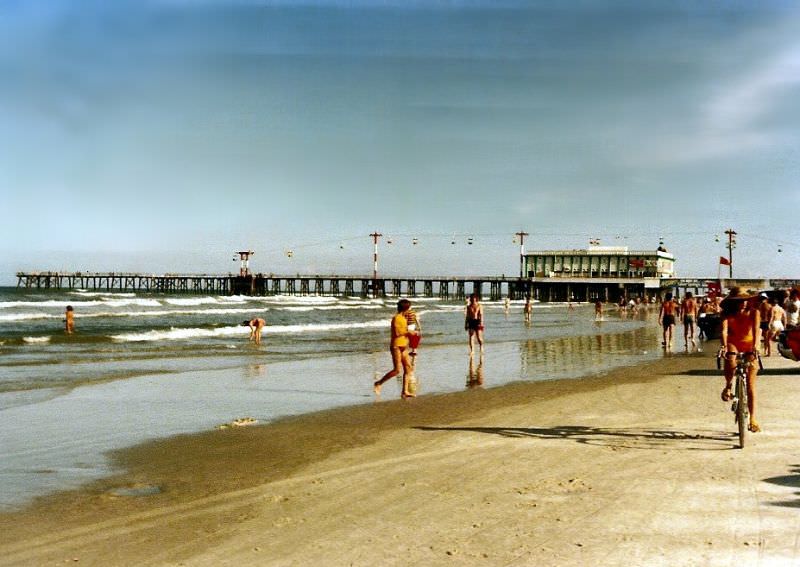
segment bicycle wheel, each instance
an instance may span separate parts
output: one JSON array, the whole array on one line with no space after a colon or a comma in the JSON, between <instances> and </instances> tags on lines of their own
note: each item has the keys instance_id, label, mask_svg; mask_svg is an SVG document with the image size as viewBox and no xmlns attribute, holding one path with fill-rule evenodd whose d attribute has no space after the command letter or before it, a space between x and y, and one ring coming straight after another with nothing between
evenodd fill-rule
<instances>
[{"instance_id":1,"label":"bicycle wheel","mask_svg":"<svg viewBox=\"0 0 800 567\"><path fill-rule=\"evenodd\" d=\"M744 372L737 370L736 377L736 409L735 411L738 428L739 442L740 448L744 448L748 422L748 407L746 383Z\"/></svg>"}]
</instances>

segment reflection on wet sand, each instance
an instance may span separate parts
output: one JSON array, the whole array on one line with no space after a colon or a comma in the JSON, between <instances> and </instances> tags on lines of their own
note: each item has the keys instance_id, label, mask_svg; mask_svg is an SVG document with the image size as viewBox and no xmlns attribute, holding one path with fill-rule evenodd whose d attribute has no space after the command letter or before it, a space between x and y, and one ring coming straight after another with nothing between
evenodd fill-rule
<instances>
[{"instance_id":1,"label":"reflection on wet sand","mask_svg":"<svg viewBox=\"0 0 800 567\"><path fill-rule=\"evenodd\" d=\"M481 357L476 367L473 357L469 357L469 366L466 384L467 389L483 387L484 383L484 370L483 365L484 359Z\"/></svg>"},{"instance_id":2,"label":"reflection on wet sand","mask_svg":"<svg viewBox=\"0 0 800 567\"><path fill-rule=\"evenodd\" d=\"M589 368L598 373L607 370L608 364L612 359L616 362L622 357L627 356L636 357L644 352L651 350L655 337L653 328L646 327L635 332L564 337L542 340L527 340L520 344L520 353L522 374L527 375L535 369L538 376L564 376Z\"/></svg>"},{"instance_id":3,"label":"reflection on wet sand","mask_svg":"<svg viewBox=\"0 0 800 567\"><path fill-rule=\"evenodd\" d=\"M245 379L251 380L259 378L265 376L267 371L267 364L251 364L243 368L244 374Z\"/></svg>"}]
</instances>

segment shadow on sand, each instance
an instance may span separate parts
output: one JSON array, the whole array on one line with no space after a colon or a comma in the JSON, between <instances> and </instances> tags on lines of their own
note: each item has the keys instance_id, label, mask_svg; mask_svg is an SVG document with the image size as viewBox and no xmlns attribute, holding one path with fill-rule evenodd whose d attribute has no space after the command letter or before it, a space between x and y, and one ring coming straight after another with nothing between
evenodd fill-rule
<instances>
[{"instance_id":1,"label":"shadow on sand","mask_svg":"<svg viewBox=\"0 0 800 567\"><path fill-rule=\"evenodd\" d=\"M781 486L789 487L794 489L798 489L794 494L800 497L800 465L794 465L791 470L792 474L764 479L764 482L767 482ZM800 498L772 503L771 505L795 508L800 508Z\"/></svg>"},{"instance_id":2,"label":"shadow on sand","mask_svg":"<svg viewBox=\"0 0 800 567\"><path fill-rule=\"evenodd\" d=\"M491 427L442 427L420 426L418 430L429 431L475 432L517 438L558 439L593 445L605 446L617 449L670 450L726 450L737 446L734 433L712 431L703 431L687 432L667 429L603 428L584 426L557 426L549 428Z\"/></svg>"},{"instance_id":3,"label":"shadow on sand","mask_svg":"<svg viewBox=\"0 0 800 567\"><path fill-rule=\"evenodd\" d=\"M773 369L765 369L759 370L758 375L761 376L765 376L796 375L800 375L800 368L794 369L783 369L775 368ZM722 370L718 370L714 368L712 369L698 369L692 370L682 373L683 375L692 376L722 376Z\"/></svg>"}]
</instances>

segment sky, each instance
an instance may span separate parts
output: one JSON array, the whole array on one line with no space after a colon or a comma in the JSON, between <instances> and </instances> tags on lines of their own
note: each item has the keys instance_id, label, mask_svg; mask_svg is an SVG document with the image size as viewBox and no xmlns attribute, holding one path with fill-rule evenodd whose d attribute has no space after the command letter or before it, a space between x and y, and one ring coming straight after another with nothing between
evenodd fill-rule
<instances>
[{"instance_id":1,"label":"sky","mask_svg":"<svg viewBox=\"0 0 800 567\"><path fill-rule=\"evenodd\" d=\"M728 229L736 230L735 277L800 277L800 5L793 1L410 0L2 0L0 12L0 285L15 285L17 270L138 271L149 273L225 273L239 269L233 252L254 249L251 266L255 272L368 274L372 271L373 232L379 232L379 271L385 275L496 275L517 273L520 250L513 233L527 231L525 249L584 248L596 237L603 245L653 251L662 239L682 277L716 277Z\"/></svg>"}]
</instances>

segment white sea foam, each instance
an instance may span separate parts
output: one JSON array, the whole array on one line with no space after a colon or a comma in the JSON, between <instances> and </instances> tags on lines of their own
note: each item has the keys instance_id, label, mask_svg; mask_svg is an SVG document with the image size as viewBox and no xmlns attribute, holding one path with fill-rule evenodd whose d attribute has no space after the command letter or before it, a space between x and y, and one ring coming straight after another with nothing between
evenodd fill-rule
<instances>
[{"instance_id":1,"label":"white sea foam","mask_svg":"<svg viewBox=\"0 0 800 567\"><path fill-rule=\"evenodd\" d=\"M25 301L18 301L0 302L0 309L4 309L21 307L26 308L48 308L52 307L65 308L68 304L76 308L80 308L100 306L119 307L134 305L146 307L151 306L160 306L161 304L158 300L154 299L138 298L133 298L125 298L102 300L74 301L70 300Z\"/></svg>"},{"instance_id":2,"label":"white sea foam","mask_svg":"<svg viewBox=\"0 0 800 567\"><path fill-rule=\"evenodd\" d=\"M155 330L139 333L130 333L111 336L112 340L123 342L139 342L169 340L182 340L196 338L209 338L242 335L248 334L250 330L246 327L238 326L232 327L222 327L213 329L191 328L171 328L168 330Z\"/></svg>"},{"instance_id":3,"label":"white sea foam","mask_svg":"<svg viewBox=\"0 0 800 567\"><path fill-rule=\"evenodd\" d=\"M264 306L258 307L224 307L205 309L168 309L133 311L116 311L84 312L76 315L76 319L88 319L122 317L140 318L166 316L195 315L221 316L236 314L250 314L256 312L270 311L271 309ZM276 308L280 311L300 312L350 310L362 309L367 310L380 309L380 306L371 305L357 307L351 306L321 306L313 307L309 306L303 307L299 306ZM63 319L63 313L54 314L42 313L19 313L15 314L0 314L0 321L12 322L19 321L57 319Z\"/></svg>"},{"instance_id":4,"label":"white sea foam","mask_svg":"<svg viewBox=\"0 0 800 567\"><path fill-rule=\"evenodd\" d=\"M0 314L0 321L7 321L11 322L16 321L21 321L43 319L50 319L63 318L63 314L56 315L39 313L21 313L19 314Z\"/></svg>"},{"instance_id":5,"label":"white sea foam","mask_svg":"<svg viewBox=\"0 0 800 567\"><path fill-rule=\"evenodd\" d=\"M194 297L192 298L166 298L164 302L171 305L186 306L193 306L205 304L214 304L218 303L218 300L212 297Z\"/></svg>"},{"instance_id":6,"label":"white sea foam","mask_svg":"<svg viewBox=\"0 0 800 567\"><path fill-rule=\"evenodd\" d=\"M272 296L263 296L256 298L267 303L305 305L310 305L333 304L339 301L338 298L330 296L317 296L276 295Z\"/></svg>"},{"instance_id":7,"label":"white sea foam","mask_svg":"<svg viewBox=\"0 0 800 567\"><path fill-rule=\"evenodd\" d=\"M353 310L360 309L369 310L380 309L383 307L379 305L318 305L316 306L288 306L277 308L279 310L294 312L326 311L345 310Z\"/></svg>"},{"instance_id":8,"label":"white sea foam","mask_svg":"<svg viewBox=\"0 0 800 567\"><path fill-rule=\"evenodd\" d=\"M44 337L24 337L23 340L25 343L34 344L42 344L50 342L50 337L46 336Z\"/></svg>"},{"instance_id":9,"label":"white sea foam","mask_svg":"<svg viewBox=\"0 0 800 567\"><path fill-rule=\"evenodd\" d=\"M171 340L182 340L198 338L212 338L245 335L249 333L249 328L242 326L229 326L211 329L193 328L171 328L167 330L154 330L138 333L130 333L111 336L113 340L123 342L137 342ZM351 329L388 327L387 321L383 320L376 321L351 323L325 324L287 325L266 326L263 330L263 334L291 334L315 332L327 332Z\"/></svg>"},{"instance_id":10,"label":"white sea foam","mask_svg":"<svg viewBox=\"0 0 800 567\"><path fill-rule=\"evenodd\" d=\"M268 326L264 328L263 332L267 334L282 334L333 331L345 330L350 329L388 327L389 323L385 320L372 321L355 323L306 324L304 325L282 325Z\"/></svg>"},{"instance_id":11,"label":"white sea foam","mask_svg":"<svg viewBox=\"0 0 800 567\"><path fill-rule=\"evenodd\" d=\"M110 298L119 297L125 297L129 298L136 297L136 293L120 292L105 292L101 291L97 292L92 292L85 290L77 290L69 293L75 295L82 297L106 297Z\"/></svg>"}]
</instances>

